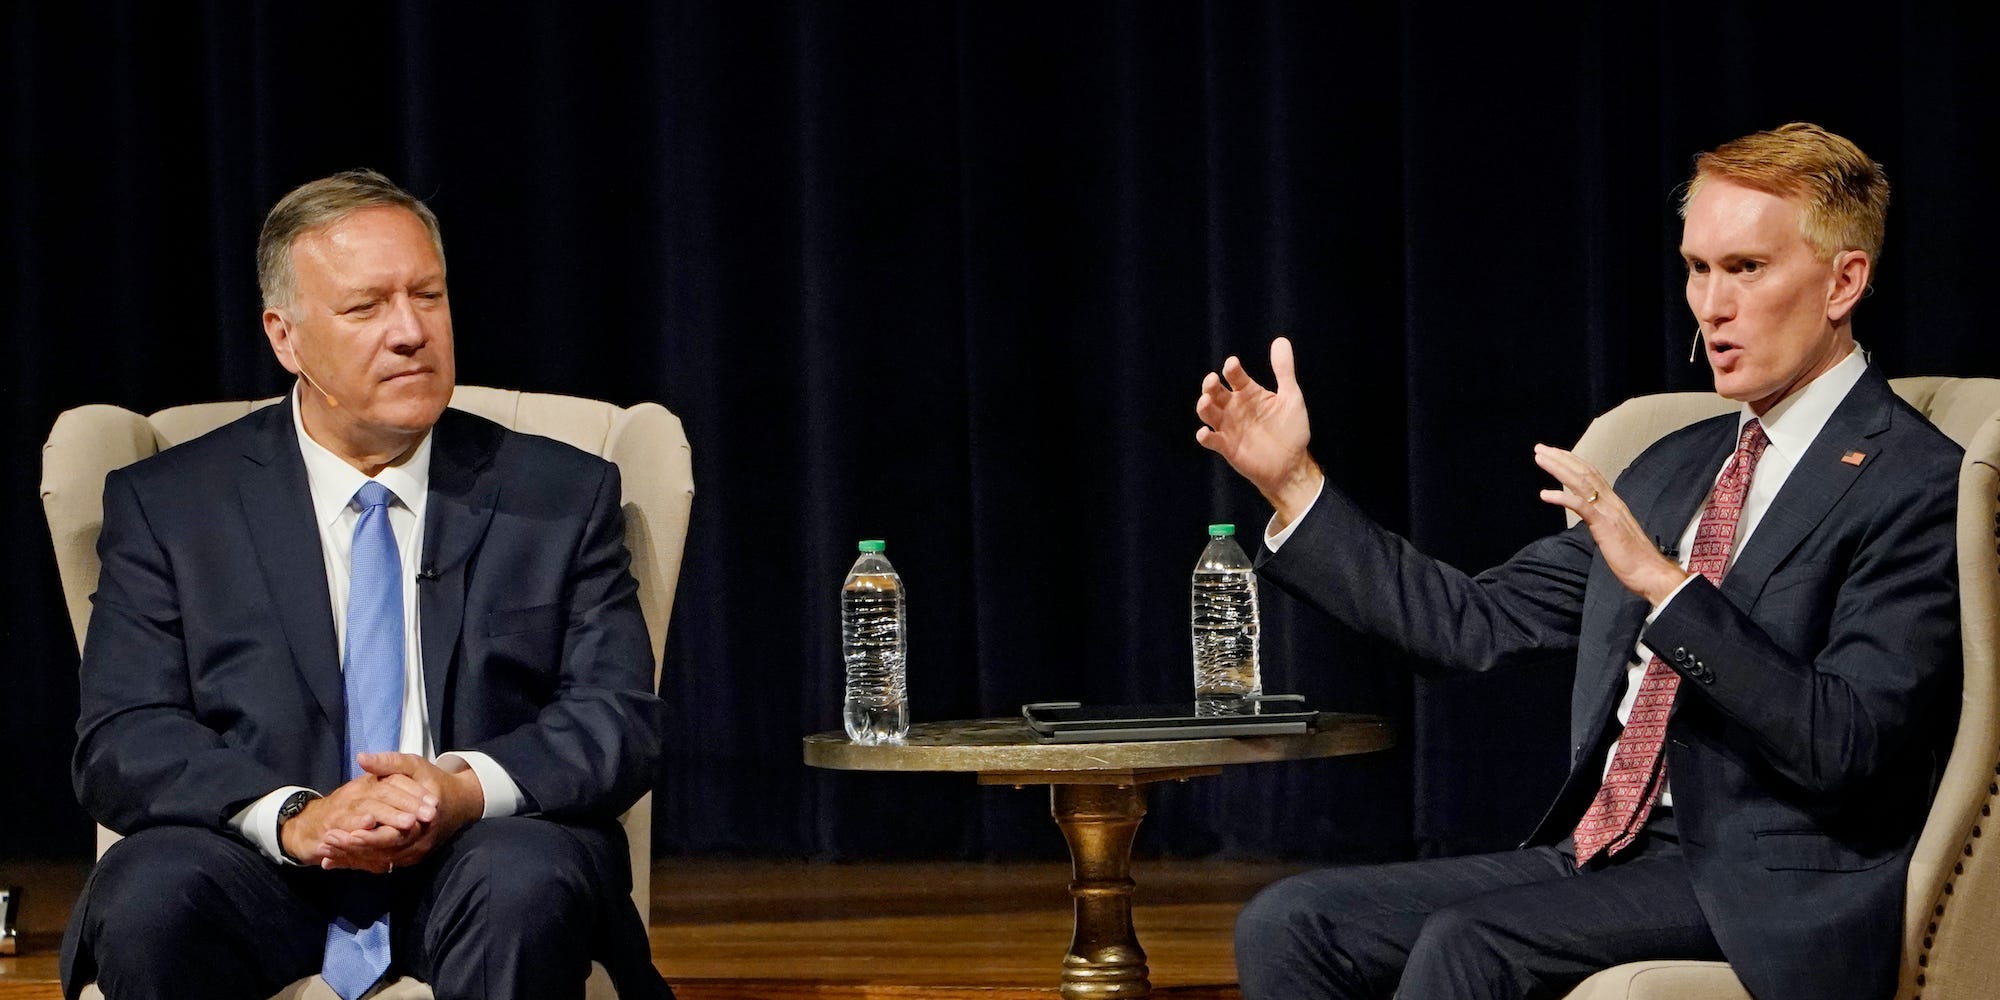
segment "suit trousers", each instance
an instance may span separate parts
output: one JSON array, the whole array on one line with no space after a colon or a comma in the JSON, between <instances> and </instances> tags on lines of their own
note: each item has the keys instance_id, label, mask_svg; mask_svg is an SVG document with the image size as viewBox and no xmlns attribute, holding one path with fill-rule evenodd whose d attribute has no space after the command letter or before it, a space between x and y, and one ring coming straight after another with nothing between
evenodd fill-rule
<instances>
[{"instance_id":1,"label":"suit trousers","mask_svg":"<svg viewBox=\"0 0 2000 1000\"><path fill-rule=\"evenodd\" d=\"M1667 958L1719 960L1723 957L1697 901L1669 816L1649 824L1643 837L1614 861L1577 869L1567 843L1484 855L1315 871L1267 886L1241 913L1235 927L1236 955L1244 1000L1398 997L1402 1000L1480 1000L1484 998L1558 998L1596 971L1629 961Z\"/></svg>"},{"instance_id":2,"label":"suit trousers","mask_svg":"<svg viewBox=\"0 0 2000 1000\"><path fill-rule=\"evenodd\" d=\"M386 878L391 886L392 976L411 975L431 985L438 999L581 998L595 944L631 945L638 922L625 897L630 882L621 844L599 844L604 832L536 818L508 817L474 822L416 866L380 876L277 865L235 836L195 827L154 827L113 844L95 868L62 945L66 996L75 999L83 984L95 980L108 998L139 1000L193 997L264 1000L286 985L320 971L333 885L341 878ZM671 997L648 960L641 971L624 962L621 996Z\"/></svg>"}]
</instances>

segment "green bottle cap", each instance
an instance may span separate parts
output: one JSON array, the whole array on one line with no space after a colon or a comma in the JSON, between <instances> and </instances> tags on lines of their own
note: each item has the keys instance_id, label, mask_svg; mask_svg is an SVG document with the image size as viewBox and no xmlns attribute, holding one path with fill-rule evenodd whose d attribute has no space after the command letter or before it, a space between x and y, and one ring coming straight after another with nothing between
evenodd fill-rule
<instances>
[{"instance_id":1,"label":"green bottle cap","mask_svg":"<svg viewBox=\"0 0 2000 1000\"><path fill-rule=\"evenodd\" d=\"M1208 527L1208 533L1210 537L1224 537L1233 536L1236 530L1234 524L1210 524Z\"/></svg>"},{"instance_id":2,"label":"green bottle cap","mask_svg":"<svg viewBox=\"0 0 2000 1000\"><path fill-rule=\"evenodd\" d=\"M858 544L858 551L865 553L882 553L885 549L885 541L878 539L861 540Z\"/></svg>"}]
</instances>

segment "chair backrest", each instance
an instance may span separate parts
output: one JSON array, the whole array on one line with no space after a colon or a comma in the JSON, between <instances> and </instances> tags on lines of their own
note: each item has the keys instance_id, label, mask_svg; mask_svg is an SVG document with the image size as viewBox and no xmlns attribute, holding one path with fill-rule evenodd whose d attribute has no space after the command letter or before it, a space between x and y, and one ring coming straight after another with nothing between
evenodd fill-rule
<instances>
[{"instance_id":1,"label":"chair backrest","mask_svg":"<svg viewBox=\"0 0 2000 1000\"><path fill-rule=\"evenodd\" d=\"M1935 1000L1986 1000L2000 994L2000 851L1982 837L2000 800L2000 508L2000 380L1924 377L1891 380L1894 390L1967 450L1961 466L1957 532L1963 660L1961 715L1949 760L1917 847L1908 876L1900 997ZM1613 477L1660 435L1707 417L1732 411L1736 405L1711 393L1687 392L1638 397L1606 412L1592 423L1575 448L1578 454Z\"/></svg>"},{"instance_id":2,"label":"chair backrest","mask_svg":"<svg viewBox=\"0 0 2000 1000\"><path fill-rule=\"evenodd\" d=\"M1634 397L1605 412L1591 422L1573 450L1609 478L1615 478L1639 453L1666 434L1706 418L1735 411L1739 404L1711 392L1670 392ZM1977 431L2000 407L2000 379L1925 376L1892 379L1891 388L1962 447L1969 447ZM1574 525L1577 519L1572 513L1567 522Z\"/></svg>"},{"instance_id":3,"label":"chair backrest","mask_svg":"<svg viewBox=\"0 0 2000 1000\"><path fill-rule=\"evenodd\" d=\"M656 403L642 403L628 408L584 398L459 385L450 405L517 430L553 438L612 461L620 468L627 542L640 603L651 641L656 688L692 504L693 486L690 448L679 418ZM102 525L102 490L106 473L205 433L283 397L258 400L204 403L174 407L146 416L115 406L93 403L60 414L44 447L41 495L54 542L62 584L76 640L81 650L100 567L95 545ZM650 913L651 796L649 792L623 819L632 855L635 882L633 896L643 919ZM100 829L100 852L115 837Z\"/></svg>"},{"instance_id":4,"label":"chair backrest","mask_svg":"<svg viewBox=\"0 0 2000 1000\"><path fill-rule=\"evenodd\" d=\"M1936 1000L1987 1000L2000 995L2000 849L1982 836L2000 802L2000 547L2000 414L1991 415L1970 438L1961 472L1957 532L1964 676L1960 717L1951 755L1912 862L1908 885L1900 996Z\"/></svg>"}]
</instances>

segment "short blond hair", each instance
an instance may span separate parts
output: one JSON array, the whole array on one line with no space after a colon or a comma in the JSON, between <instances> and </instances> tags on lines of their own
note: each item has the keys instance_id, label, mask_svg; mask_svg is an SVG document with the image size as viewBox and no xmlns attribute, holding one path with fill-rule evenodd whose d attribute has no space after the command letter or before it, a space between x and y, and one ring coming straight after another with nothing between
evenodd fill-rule
<instances>
[{"instance_id":1,"label":"short blond hair","mask_svg":"<svg viewBox=\"0 0 2000 1000\"><path fill-rule=\"evenodd\" d=\"M258 281L265 308L289 307L295 294L297 277L290 252L298 239L308 233L334 224L358 212L372 207L400 207L413 213L427 229L442 268L445 260L440 227L434 214L424 203L375 170L359 169L342 172L303 184L282 197L267 216L260 233L257 249Z\"/></svg>"},{"instance_id":2,"label":"short blond hair","mask_svg":"<svg viewBox=\"0 0 2000 1000\"><path fill-rule=\"evenodd\" d=\"M1811 123L1796 122L1736 139L1696 156L1693 176L1685 187L1678 210L1684 220L1690 203L1708 180L1724 180L1799 202L1801 209L1801 233L1824 261L1845 250L1865 250L1871 262L1880 262L1891 188L1882 167L1846 138Z\"/></svg>"}]
</instances>

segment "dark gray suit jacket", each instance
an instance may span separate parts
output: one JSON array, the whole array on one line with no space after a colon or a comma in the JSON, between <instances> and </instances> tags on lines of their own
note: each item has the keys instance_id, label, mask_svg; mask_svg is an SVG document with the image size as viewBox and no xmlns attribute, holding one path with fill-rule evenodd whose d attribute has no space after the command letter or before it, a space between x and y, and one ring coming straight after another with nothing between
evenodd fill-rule
<instances>
[{"instance_id":1,"label":"dark gray suit jacket","mask_svg":"<svg viewBox=\"0 0 2000 1000\"><path fill-rule=\"evenodd\" d=\"M1574 649L1571 775L1529 843L1554 843L1569 835L1597 788L1633 646L1640 637L1683 677L1668 729L1667 758L1680 837L1699 900L1726 955L1747 987L1763 1000L1889 997L1896 987L1906 870L1954 727L1959 658L1955 544L1956 481L1961 450L1900 399L1871 368L1841 403L1741 550L1719 588L1697 580L1646 627L1647 603L1618 584L1582 525L1527 546L1503 565L1472 578L1425 556L1329 490L1261 572L1278 586L1355 627L1384 637L1436 664L1479 671ZM1736 417L1710 419L1667 436L1638 457L1617 480L1618 493L1653 537L1679 538L1736 440ZM1841 460L1857 450L1867 457L1857 466Z\"/></svg>"}]
</instances>

